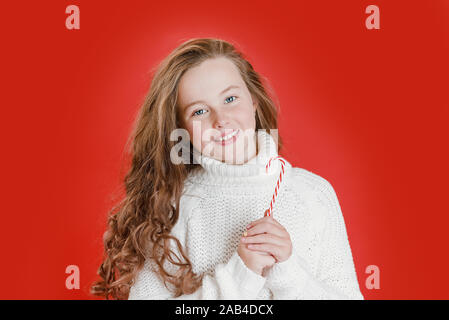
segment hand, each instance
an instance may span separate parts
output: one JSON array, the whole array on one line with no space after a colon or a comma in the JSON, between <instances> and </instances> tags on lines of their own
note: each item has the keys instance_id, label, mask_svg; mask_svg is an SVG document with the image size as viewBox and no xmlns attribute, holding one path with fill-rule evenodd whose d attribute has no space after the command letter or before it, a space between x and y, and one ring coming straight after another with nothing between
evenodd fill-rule
<instances>
[{"instance_id":1,"label":"hand","mask_svg":"<svg viewBox=\"0 0 449 320\"><path fill-rule=\"evenodd\" d=\"M288 259L292 253L292 245L289 233L287 231L282 225L271 216L264 216L266 217L251 222L247 228L247 235L241 238L241 243L248 245L247 248L255 252L262 251L272 255L276 260L276 262L282 262Z\"/></svg>"},{"instance_id":2,"label":"hand","mask_svg":"<svg viewBox=\"0 0 449 320\"><path fill-rule=\"evenodd\" d=\"M271 267L276 261L274 257L270 255L247 249L244 243L240 242L237 251L240 257L247 267L251 270L260 275L264 276L264 270Z\"/></svg>"}]
</instances>

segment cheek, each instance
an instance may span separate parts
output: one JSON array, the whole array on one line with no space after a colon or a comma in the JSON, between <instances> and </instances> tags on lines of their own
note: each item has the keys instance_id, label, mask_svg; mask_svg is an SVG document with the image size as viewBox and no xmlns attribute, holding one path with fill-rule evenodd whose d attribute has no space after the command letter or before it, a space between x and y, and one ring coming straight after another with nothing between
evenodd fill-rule
<instances>
[{"instance_id":1,"label":"cheek","mask_svg":"<svg viewBox=\"0 0 449 320\"><path fill-rule=\"evenodd\" d=\"M208 143L202 139L208 139L208 137L205 132L208 127L206 123L203 121L195 126L197 131L194 131L194 127L192 122L188 122L186 125L185 129L188 131L190 140L194 148L198 150L203 150L204 146Z\"/></svg>"},{"instance_id":2,"label":"cheek","mask_svg":"<svg viewBox=\"0 0 449 320\"><path fill-rule=\"evenodd\" d=\"M247 129L250 128L255 128L256 122L256 120L254 112L251 109L246 108L240 112L240 115L239 120L243 127Z\"/></svg>"}]
</instances>

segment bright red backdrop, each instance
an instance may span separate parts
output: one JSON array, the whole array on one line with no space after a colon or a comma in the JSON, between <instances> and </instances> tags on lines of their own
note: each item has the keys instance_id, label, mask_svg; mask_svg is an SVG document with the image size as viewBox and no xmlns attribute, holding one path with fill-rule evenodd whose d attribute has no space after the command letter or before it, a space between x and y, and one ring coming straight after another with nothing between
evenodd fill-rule
<instances>
[{"instance_id":1,"label":"bright red backdrop","mask_svg":"<svg viewBox=\"0 0 449 320\"><path fill-rule=\"evenodd\" d=\"M133 120L150 82L149 71L166 55L184 40L194 37L219 37L235 43L249 58L256 70L269 79L281 103L280 128L286 147L283 155L293 164L323 176L334 186L345 218L360 285L366 299L449 299L448 215L449 35L449 2L444 0L420 1L234 1L161 2L96 0L92 1L33 1L9 2L2 5L0 27L2 31L2 117L1 134L3 153L1 161L2 179L1 286L0 299L89 299L88 287L96 275L102 252L102 234L105 229L111 194L118 189L122 151ZM65 28L65 6L78 4L81 11L81 29L73 32ZM365 9L370 3L380 6L381 30L367 30L364 25ZM79 265L81 272L81 290L65 289L65 267L72 264ZM367 290L365 268L373 264L380 267L380 290Z\"/></svg>"}]
</instances>

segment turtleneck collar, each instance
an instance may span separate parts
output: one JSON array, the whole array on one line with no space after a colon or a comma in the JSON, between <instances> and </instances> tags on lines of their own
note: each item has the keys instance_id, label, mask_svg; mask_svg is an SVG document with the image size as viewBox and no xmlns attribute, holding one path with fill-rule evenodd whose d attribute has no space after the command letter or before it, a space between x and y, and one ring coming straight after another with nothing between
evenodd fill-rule
<instances>
[{"instance_id":1,"label":"turtleneck collar","mask_svg":"<svg viewBox=\"0 0 449 320\"><path fill-rule=\"evenodd\" d=\"M266 166L270 158L278 155L277 146L272 136L264 130L257 130L258 138L258 154L244 164L230 164L196 153L194 155L196 162L200 164L202 169L191 177L191 180L198 182L213 182L213 184L220 184L224 182L229 183L244 183L259 182L265 179L271 180L278 177L280 168L281 167L279 161L273 161L267 173ZM289 162L285 161L285 170L292 168Z\"/></svg>"}]
</instances>

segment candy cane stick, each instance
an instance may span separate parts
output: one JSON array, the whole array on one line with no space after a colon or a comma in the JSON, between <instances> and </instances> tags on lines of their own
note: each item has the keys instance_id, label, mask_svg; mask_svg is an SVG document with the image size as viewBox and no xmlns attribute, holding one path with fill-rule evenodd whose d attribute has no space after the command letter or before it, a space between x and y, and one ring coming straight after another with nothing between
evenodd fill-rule
<instances>
[{"instance_id":1,"label":"candy cane stick","mask_svg":"<svg viewBox=\"0 0 449 320\"><path fill-rule=\"evenodd\" d=\"M285 159L279 156L275 156L277 157L271 157L268 162L266 166L266 170L268 173L268 170L271 165L272 161L277 160L279 160L281 164L281 169L279 177L276 184L274 193L270 203L270 207L265 211L264 216L270 216L272 215L273 205L275 204L276 196L277 198L279 188L281 183L282 183L282 179L284 172ZM247 231L245 230L243 234L244 237L248 236L247 235ZM270 254L266 253L264 254L268 255Z\"/></svg>"},{"instance_id":2,"label":"candy cane stick","mask_svg":"<svg viewBox=\"0 0 449 320\"><path fill-rule=\"evenodd\" d=\"M266 166L266 168L267 174L269 168L274 161L275 160L276 160L280 161L281 165L281 169L279 177L277 181L273 195L270 204L269 208L265 211L264 216L272 216L273 206L275 204L276 196L277 198L279 188L281 183L282 183L282 179L284 172L285 159L279 156L275 156L277 157L271 157L268 162Z\"/></svg>"}]
</instances>

